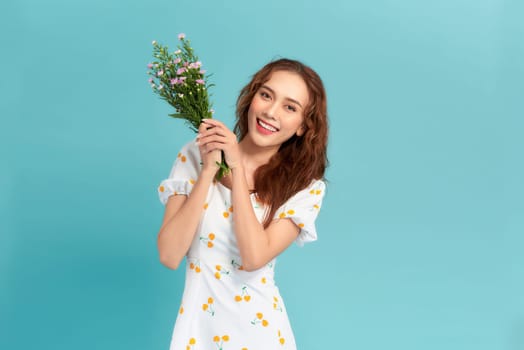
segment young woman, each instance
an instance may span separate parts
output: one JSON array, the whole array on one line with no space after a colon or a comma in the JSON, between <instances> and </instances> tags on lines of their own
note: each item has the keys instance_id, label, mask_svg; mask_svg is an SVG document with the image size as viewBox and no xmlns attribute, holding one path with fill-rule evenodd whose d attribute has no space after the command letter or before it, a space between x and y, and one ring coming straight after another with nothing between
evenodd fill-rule
<instances>
[{"instance_id":1,"label":"young woman","mask_svg":"<svg viewBox=\"0 0 524 350\"><path fill-rule=\"evenodd\" d=\"M328 130L326 96L322 81L312 69L295 60L282 59L269 63L254 75L250 83L242 89L237 102L237 121L233 132L218 120L207 119L202 122L197 139L185 145L179 153L168 178L162 181L158 189L160 200L165 206L165 214L158 238L159 257L163 265L175 270L185 255L187 261L185 287L181 304L172 337L170 350L190 350L207 349L240 350L296 349L294 337L281 296L273 279L276 257L295 241L300 245L317 239L315 222L325 192L324 173L327 163L326 151ZM232 171L219 182L214 180L222 152Z\"/></svg>"}]
</instances>

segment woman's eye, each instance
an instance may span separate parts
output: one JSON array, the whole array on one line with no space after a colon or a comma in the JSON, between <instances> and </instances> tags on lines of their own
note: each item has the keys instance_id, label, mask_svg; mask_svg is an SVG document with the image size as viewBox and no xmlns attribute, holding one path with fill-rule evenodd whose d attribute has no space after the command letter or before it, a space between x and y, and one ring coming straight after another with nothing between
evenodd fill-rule
<instances>
[{"instance_id":1,"label":"woman's eye","mask_svg":"<svg viewBox=\"0 0 524 350\"><path fill-rule=\"evenodd\" d=\"M260 95L265 99L271 98L270 97L270 95L269 94L265 92L261 92Z\"/></svg>"},{"instance_id":2,"label":"woman's eye","mask_svg":"<svg viewBox=\"0 0 524 350\"><path fill-rule=\"evenodd\" d=\"M297 110L297 108L291 105L289 105L286 107L289 111L296 112Z\"/></svg>"}]
</instances>

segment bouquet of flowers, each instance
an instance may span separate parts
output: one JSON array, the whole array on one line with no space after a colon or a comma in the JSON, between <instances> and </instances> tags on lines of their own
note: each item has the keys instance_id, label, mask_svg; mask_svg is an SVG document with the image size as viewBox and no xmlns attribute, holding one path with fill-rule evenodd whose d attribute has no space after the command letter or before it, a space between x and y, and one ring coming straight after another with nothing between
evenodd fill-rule
<instances>
[{"instance_id":1,"label":"bouquet of flowers","mask_svg":"<svg viewBox=\"0 0 524 350\"><path fill-rule=\"evenodd\" d=\"M203 118L212 118L213 111L209 97L208 89L214 85L206 81L212 75L203 75L207 72L202 69L202 64L199 60L184 33L180 33L177 37L181 43L173 53L169 53L167 46L163 46L153 40L153 55L156 60L148 64L149 82L154 92L174 107L176 112L168 115L174 118L183 119L193 131L197 132ZM228 173L229 169L223 155L217 174L218 181Z\"/></svg>"}]
</instances>

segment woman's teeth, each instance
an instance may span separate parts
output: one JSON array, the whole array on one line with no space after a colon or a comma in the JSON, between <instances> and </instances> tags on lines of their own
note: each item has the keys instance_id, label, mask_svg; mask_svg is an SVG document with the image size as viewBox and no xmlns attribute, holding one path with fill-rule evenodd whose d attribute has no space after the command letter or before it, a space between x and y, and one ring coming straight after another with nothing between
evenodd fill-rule
<instances>
[{"instance_id":1,"label":"woman's teeth","mask_svg":"<svg viewBox=\"0 0 524 350\"><path fill-rule=\"evenodd\" d=\"M257 120L258 124L265 129L269 131L274 132L278 131L279 130L270 125L263 122L262 120L258 119Z\"/></svg>"}]
</instances>

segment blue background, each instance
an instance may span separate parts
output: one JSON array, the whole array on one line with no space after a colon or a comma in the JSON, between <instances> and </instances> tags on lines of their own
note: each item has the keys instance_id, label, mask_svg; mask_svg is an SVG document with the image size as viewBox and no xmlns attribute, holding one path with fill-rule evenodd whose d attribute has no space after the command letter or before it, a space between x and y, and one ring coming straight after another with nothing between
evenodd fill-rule
<instances>
[{"instance_id":1,"label":"blue background","mask_svg":"<svg viewBox=\"0 0 524 350\"><path fill-rule=\"evenodd\" d=\"M184 273L167 269L158 262L156 239L164 211L156 193L159 182L167 177L179 148L193 136L180 121L169 119L170 107L151 92L146 73L154 39L175 48L178 32L185 32L209 72L213 72L215 116L232 126L237 94L253 73L269 60L280 56L300 59L318 71L327 87L331 128L329 150L329 190L318 220L319 240L302 248L294 246L282 255L277 266L277 281L284 297L300 350L334 349L470 350L524 350L524 169L523 164L524 6L518 0L364 1L148 1L50 1L22 0L0 3L1 71L0 186L0 349L167 349L182 293Z\"/></svg>"}]
</instances>

